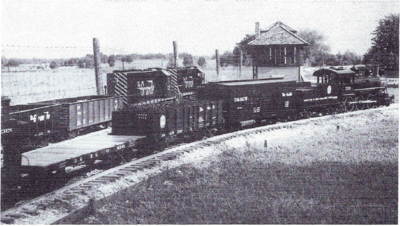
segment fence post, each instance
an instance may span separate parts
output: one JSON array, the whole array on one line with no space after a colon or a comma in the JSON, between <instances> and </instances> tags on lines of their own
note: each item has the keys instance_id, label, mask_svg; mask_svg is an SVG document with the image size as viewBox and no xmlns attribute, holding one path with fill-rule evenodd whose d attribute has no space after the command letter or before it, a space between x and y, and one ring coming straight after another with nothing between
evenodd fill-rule
<instances>
[{"instance_id":1,"label":"fence post","mask_svg":"<svg viewBox=\"0 0 400 226\"><path fill-rule=\"evenodd\" d=\"M217 77L219 77L219 66L220 58L219 60L218 50L214 51L216 52L216 65Z\"/></svg>"},{"instance_id":2,"label":"fence post","mask_svg":"<svg viewBox=\"0 0 400 226\"><path fill-rule=\"evenodd\" d=\"M93 38L93 47L94 55L95 73L96 87L97 95L101 95L102 89L101 85L100 84L101 69L100 66L101 61L100 57L100 50L99 41L97 38Z\"/></svg>"}]
</instances>

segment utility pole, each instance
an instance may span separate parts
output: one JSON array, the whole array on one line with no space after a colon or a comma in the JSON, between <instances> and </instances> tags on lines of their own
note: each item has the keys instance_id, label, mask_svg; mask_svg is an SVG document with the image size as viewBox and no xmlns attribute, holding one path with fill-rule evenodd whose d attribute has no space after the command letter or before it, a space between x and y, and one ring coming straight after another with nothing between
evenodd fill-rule
<instances>
[{"instance_id":1,"label":"utility pole","mask_svg":"<svg viewBox=\"0 0 400 226\"><path fill-rule=\"evenodd\" d=\"M216 52L216 65L217 77L219 77L219 66L220 58L219 60L218 50L214 51Z\"/></svg>"},{"instance_id":2,"label":"utility pole","mask_svg":"<svg viewBox=\"0 0 400 226\"><path fill-rule=\"evenodd\" d=\"M93 38L93 45L94 57L95 71L96 89L97 95L101 95L101 92L102 88L100 84L101 69L100 66L101 61L99 41L97 38Z\"/></svg>"},{"instance_id":3,"label":"utility pole","mask_svg":"<svg viewBox=\"0 0 400 226\"><path fill-rule=\"evenodd\" d=\"M244 51L240 50L240 57L239 72L239 76L240 78L242 74L242 70L243 58L243 52Z\"/></svg>"},{"instance_id":4,"label":"utility pole","mask_svg":"<svg viewBox=\"0 0 400 226\"><path fill-rule=\"evenodd\" d=\"M178 62L177 64L178 57L177 42L175 41L173 41L174 58L174 68L177 68Z\"/></svg>"}]
</instances>

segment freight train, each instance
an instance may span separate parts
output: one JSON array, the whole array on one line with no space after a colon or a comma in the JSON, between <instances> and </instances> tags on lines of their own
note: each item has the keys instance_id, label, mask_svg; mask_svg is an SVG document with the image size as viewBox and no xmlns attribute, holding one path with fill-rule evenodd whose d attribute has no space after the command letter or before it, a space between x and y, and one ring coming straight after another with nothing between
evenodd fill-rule
<instances>
[{"instance_id":1,"label":"freight train","mask_svg":"<svg viewBox=\"0 0 400 226\"><path fill-rule=\"evenodd\" d=\"M330 114L390 105L394 97L389 95L378 77L367 75L361 75L354 70L338 67L334 68L322 68L314 72L317 83L289 81L278 78L273 78L254 80L245 80L204 83L204 74L196 68L192 68L181 76L177 72L159 69L127 71L117 71L108 75L108 94L120 94L122 109L118 98L116 107L108 106L112 110L112 130L110 134L102 131L62 142L21 154L18 145L4 146L4 164L1 182L8 188L31 186L39 181L50 182L57 181L50 178L64 178L68 174L77 170L90 168L99 163L114 164L147 154L155 150L161 151L170 144L190 141L247 127ZM83 124L84 118L75 107L75 113ZM45 119L47 115L41 110L36 115ZM65 119L65 113L63 118L58 119L64 121L64 126L71 122ZM90 109L90 107L81 106L80 109Z\"/></svg>"},{"instance_id":2,"label":"freight train","mask_svg":"<svg viewBox=\"0 0 400 226\"><path fill-rule=\"evenodd\" d=\"M131 106L119 111L113 112L113 122L112 133L120 135L134 135L147 136L143 147L162 148L171 143L178 142L191 137L200 137L212 133L222 133L239 129L249 126L254 126L281 121L293 120L315 116L365 109L384 105L389 106L394 97L388 95L386 88L382 84L378 76L373 76L369 74L358 74L355 69L348 69L341 67L333 67L329 68L323 68L314 72L313 76L317 78L317 83L289 81L278 78L251 80L228 81L208 83L198 89L195 100L184 100L166 102L144 106Z\"/></svg>"}]
</instances>

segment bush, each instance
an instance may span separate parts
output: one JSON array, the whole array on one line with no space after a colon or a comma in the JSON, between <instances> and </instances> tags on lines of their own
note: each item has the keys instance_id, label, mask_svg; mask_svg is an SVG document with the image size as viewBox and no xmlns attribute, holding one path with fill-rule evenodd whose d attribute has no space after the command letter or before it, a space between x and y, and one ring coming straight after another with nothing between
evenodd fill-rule
<instances>
[{"instance_id":1,"label":"bush","mask_svg":"<svg viewBox=\"0 0 400 226\"><path fill-rule=\"evenodd\" d=\"M49 67L52 69L58 68L59 66L58 62L54 61L51 62Z\"/></svg>"}]
</instances>

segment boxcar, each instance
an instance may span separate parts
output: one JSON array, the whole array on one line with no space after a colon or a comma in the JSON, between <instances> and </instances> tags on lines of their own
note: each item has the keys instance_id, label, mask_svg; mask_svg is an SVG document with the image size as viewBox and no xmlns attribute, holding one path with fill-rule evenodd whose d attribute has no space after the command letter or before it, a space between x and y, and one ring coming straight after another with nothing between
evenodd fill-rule
<instances>
[{"instance_id":1,"label":"boxcar","mask_svg":"<svg viewBox=\"0 0 400 226\"><path fill-rule=\"evenodd\" d=\"M275 120L281 117L292 117L296 114L295 95L296 81L284 81L281 79L263 79L261 80L255 80L233 81L210 83L205 86L205 89L199 92L199 99L223 100L223 117L225 118L227 127L234 127L243 126L249 123L260 122L263 120Z\"/></svg>"},{"instance_id":2,"label":"boxcar","mask_svg":"<svg viewBox=\"0 0 400 226\"><path fill-rule=\"evenodd\" d=\"M204 73L196 67L192 67L188 68L164 69L159 68L155 68L143 70L136 70L115 71L112 73L107 74L107 93L112 96L117 95L123 97L124 105L129 105L131 104L136 105L151 104L171 99L177 95L184 96L193 96L196 88L204 83Z\"/></svg>"}]
</instances>

